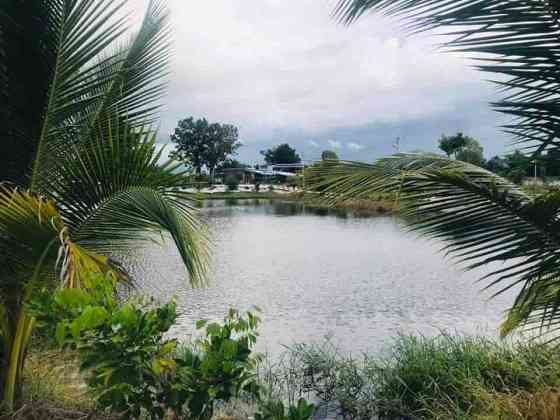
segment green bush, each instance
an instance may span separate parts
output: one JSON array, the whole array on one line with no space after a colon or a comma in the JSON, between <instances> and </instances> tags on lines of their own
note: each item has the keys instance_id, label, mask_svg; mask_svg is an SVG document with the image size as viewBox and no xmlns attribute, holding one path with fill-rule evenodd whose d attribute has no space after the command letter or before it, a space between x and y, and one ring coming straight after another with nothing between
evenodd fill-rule
<instances>
[{"instance_id":1,"label":"green bush","mask_svg":"<svg viewBox=\"0 0 560 420\"><path fill-rule=\"evenodd\" d=\"M224 183L227 187L228 191L233 191L237 190L240 183L240 179L236 176L232 174L228 174L225 178Z\"/></svg>"},{"instance_id":2,"label":"green bush","mask_svg":"<svg viewBox=\"0 0 560 420\"><path fill-rule=\"evenodd\" d=\"M177 353L176 360L179 368L180 384L183 389L194 391L186 401L189 415L198 419L211 419L216 401L228 401L244 393L257 397L259 392L256 375L256 367L261 358L251 353L257 337L256 330L260 321L257 316L249 312L245 318L240 316L238 312L231 309L223 324L209 323L202 321L197 321L197 329L205 328L206 335L195 342L193 346L182 346Z\"/></svg>"},{"instance_id":3,"label":"green bush","mask_svg":"<svg viewBox=\"0 0 560 420\"><path fill-rule=\"evenodd\" d=\"M117 300L114 281L101 277L88 279L83 289L64 289L52 294L46 291L37 297L28 308L36 316L41 328L52 331L61 345L74 347L77 351L81 369L99 407L129 418L160 419L171 413L181 418L210 419L217 401L226 401L243 393L259 393L254 370L259 358L252 354L259 318L250 312L244 317L234 310L230 311L223 324L199 321L197 328L205 328L206 336L196 341L192 346L178 346L177 340L165 339L164 335L174 323L177 316L175 303L156 305L154 301L137 299L122 303Z\"/></svg>"}]
</instances>

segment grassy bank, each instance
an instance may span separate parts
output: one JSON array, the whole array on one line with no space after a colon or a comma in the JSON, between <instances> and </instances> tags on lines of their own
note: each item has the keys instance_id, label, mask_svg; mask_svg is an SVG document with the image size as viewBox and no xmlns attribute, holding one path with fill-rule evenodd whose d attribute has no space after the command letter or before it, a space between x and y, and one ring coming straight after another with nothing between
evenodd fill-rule
<instances>
[{"instance_id":1,"label":"grassy bank","mask_svg":"<svg viewBox=\"0 0 560 420\"><path fill-rule=\"evenodd\" d=\"M397 338L384 357L368 356L353 358L339 354L330 344L294 346L290 351L288 367L280 370L286 372L300 372L296 379L291 378L292 392L309 393L316 396L320 406L331 413L341 413L344 418L364 420L375 418L395 420L406 419L541 420L560 419L560 349L537 344L507 344L479 337L465 337L442 335L434 338L404 336Z\"/></svg>"},{"instance_id":2,"label":"grassy bank","mask_svg":"<svg viewBox=\"0 0 560 420\"><path fill-rule=\"evenodd\" d=\"M413 336L399 336L382 356L365 355L355 358L341 354L329 343L293 346L278 360L263 364L259 373L262 382L279 398L293 401L302 396L314 400L325 416L337 412L347 419L364 420L375 418L395 420L399 419L550 420L560 418L560 349L535 343L517 344L499 342L479 337L466 337L442 335L432 338ZM46 352L32 356L26 370L26 409L35 409L40 415L16 418L58 419L67 418L82 418L105 419L111 418L94 412L92 400L85 390L76 369L75 360L71 353ZM250 403L236 401L219 409L215 420L242 420L251 416L253 408Z\"/></svg>"},{"instance_id":3,"label":"grassy bank","mask_svg":"<svg viewBox=\"0 0 560 420\"><path fill-rule=\"evenodd\" d=\"M289 193L269 192L248 192L232 191L234 192L214 193L197 193L196 196L199 200L235 200L258 199L278 200L300 202L309 208L330 210L332 207L324 205L317 201L313 195L296 192ZM389 194L379 194L370 199L350 200L335 205L334 208L342 210L349 210L364 214L381 214L398 212L399 208L394 196Z\"/></svg>"}]
</instances>

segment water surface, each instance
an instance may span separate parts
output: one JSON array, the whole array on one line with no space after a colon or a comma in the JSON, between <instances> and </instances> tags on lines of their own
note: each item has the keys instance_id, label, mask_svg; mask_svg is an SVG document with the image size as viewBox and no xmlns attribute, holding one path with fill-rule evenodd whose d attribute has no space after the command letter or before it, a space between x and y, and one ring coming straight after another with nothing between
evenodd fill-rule
<instances>
[{"instance_id":1,"label":"water surface","mask_svg":"<svg viewBox=\"0 0 560 420\"><path fill-rule=\"evenodd\" d=\"M439 252L442 243L421 239L407 232L398 218L391 216L360 217L347 213L306 210L297 203L273 201L208 201L202 211L209 223L214 243L210 287L194 290L187 286L184 271L177 253L171 244L162 247L151 246L135 250L133 270L138 278L142 279L144 292L153 294L162 299L176 297L181 313L179 324L172 333L183 340L191 337L195 319L221 319L230 307L246 310L257 304L264 311L259 348L274 353L281 351L283 345L304 341L321 341L326 335L345 351L356 353L363 351L377 351L388 343L399 332L431 335L441 330L456 332L494 335L504 310L512 299L511 294L488 302L489 294L479 293L482 285L474 283L484 272L463 272Z\"/></svg>"}]
</instances>

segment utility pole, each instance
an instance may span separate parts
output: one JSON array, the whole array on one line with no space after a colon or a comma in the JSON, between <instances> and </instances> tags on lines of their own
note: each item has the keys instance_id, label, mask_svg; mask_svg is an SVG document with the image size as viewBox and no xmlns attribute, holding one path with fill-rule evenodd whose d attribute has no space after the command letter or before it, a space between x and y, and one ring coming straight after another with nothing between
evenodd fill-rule
<instances>
[{"instance_id":1,"label":"utility pole","mask_svg":"<svg viewBox=\"0 0 560 420\"><path fill-rule=\"evenodd\" d=\"M400 137L397 137L393 145L394 150L395 148L396 154L400 153Z\"/></svg>"}]
</instances>

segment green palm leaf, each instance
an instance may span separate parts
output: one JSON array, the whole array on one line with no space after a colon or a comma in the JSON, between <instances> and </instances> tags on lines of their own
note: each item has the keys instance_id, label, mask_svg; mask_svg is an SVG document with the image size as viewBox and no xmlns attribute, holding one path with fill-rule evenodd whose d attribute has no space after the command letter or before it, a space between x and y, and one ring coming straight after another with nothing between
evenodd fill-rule
<instances>
[{"instance_id":1,"label":"green palm leaf","mask_svg":"<svg viewBox=\"0 0 560 420\"><path fill-rule=\"evenodd\" d=\"M560 26L558 22L559 5L557 1L533 0L486 0L464 1L440 0L341 0L334 14L347 23L353 22L368 11L379 12L405 19L407 28L414 32L442 28L446 28L454 39L445 45L450 50L468 52L480 62L478 68L484 71L505 75L507 80L497 82L507 93L507 97L493 104L496 109L513 117L513 122L505 126L505 130L513 136L514 142L523 144L526 149L538 154L548 149L560 148L560 107L558 102L560 91Z\"/></svg>"},{"instance_id":2,"label":"green palm leaf","mask_svg":"<svg viewBox=\"0 0 560 420\"><path fill-rule=\"evenodd\" d=\"M0 3L0 140L5 148L0 160L0 315L1 352L11 365L0 371L0 388L6 408L13 407L33 321L25 314L24 306L37 280L55 287L56 273L68 287L79 287L84 277L92 272L112 273L123 278L127 277L118 264L108 257L112 252L142 240L153 240L165 232L177 246L193 284L201 283L206 272L207 246L206 230L182 189L186 182L185 174L171 161L160 166L161 151L155 147L155 134L151 126L157 115L168 69L169 47L168 13L162 2L151 1L138 33L128 42L122 42L125 31L124 1L102 0L5 0Z\"/></svg>"},{"instance_id":3,"label":"green palm leaf","mask_svg":"<svg viewBox=\"0 0 560 420\"><path fill-rule=\"evenodd\" d=\"M560 298L560 236L560 193L553 193L533 199L509 181L475 165L436 156L408 154L382 159L374 164L329 161L311 168L307 174L310 188L321 192L320 199L329 204L356 198L366 198L377 192L393 193L399 197L403 214L412 230L446 242L445 251L459 262L466 263L469 269L493 263L503 264L498 268L494 268L485 278L498 295L515 286L521 289L504 327L504 333L521 324L531 328L538 322L540 328L547 327L560 318L558 302ZM545 286L547 294L535 293Z\"/></svg>"}]
</instances>

